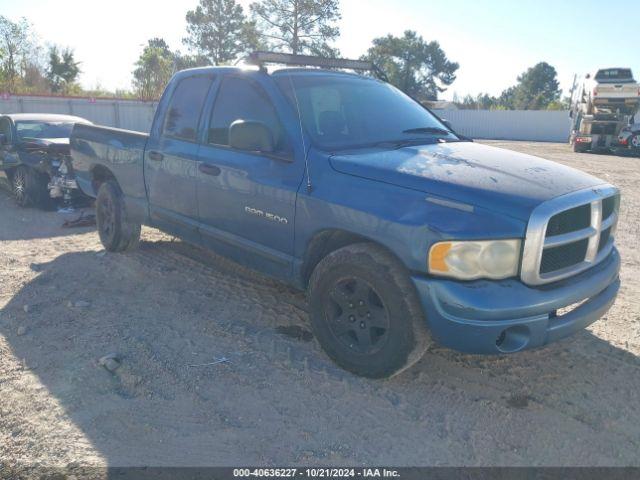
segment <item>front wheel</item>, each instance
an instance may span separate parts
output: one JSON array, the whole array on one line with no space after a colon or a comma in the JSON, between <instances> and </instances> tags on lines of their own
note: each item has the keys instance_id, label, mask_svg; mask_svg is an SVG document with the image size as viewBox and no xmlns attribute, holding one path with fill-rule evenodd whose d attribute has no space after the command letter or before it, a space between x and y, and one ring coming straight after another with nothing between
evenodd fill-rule
<instances>
[{"instance_id":1,"label":"front wheel","mask_svg":"<svg viewBox=\"0 0 640 480\"><path fill-rule=\"evenodd\" d=\"M111 181L107 181L100 186L96 200L96 219L97 227L100 239L106 250L113 252L122 252L131 250L137 247L140 239L141 227L139 223L132 222L127 216L124 199L119 187Z\"/></svg>"},{"instance_id":2,"label":"front wheel","mask_svg":"<svg viewBox=\"0 0 640 480\"><path fill-rule=\"evenodd\" d=\"M309 299L312 327L316 337L325 351L338 365L358 375L373 378L389 377L398 374L418 361L431 343L424 316L414 287L405 268L385 250L372 244L363 243L345 247L330 254L321 261L313 272L309 286Z\"/></svg>"},{"instance_id":3,"label":"front wheel","mask_svg":"<svg viewBox=\"0 0 640 480\"><path fill-rule=\"evenodd\" d=\"M640 152L640 133L635 133L637 134L632 135L630 139L629 140L629 144L632 150L636 152Z\"/></svg>"},{"instance_id":4,"label":"front wheel","mask_svg":"<svg viewBox=\"0 0 640 480\"><path fill-rule=\"evenodd\" d=\"M48 177L44 174L38 172L24 165L20 165L11 173L11 183L13 195L17 204L22 207L38 206L44 208L48 207L50 200L47 187L48 183Z\"/></svg>"}]
</instances>

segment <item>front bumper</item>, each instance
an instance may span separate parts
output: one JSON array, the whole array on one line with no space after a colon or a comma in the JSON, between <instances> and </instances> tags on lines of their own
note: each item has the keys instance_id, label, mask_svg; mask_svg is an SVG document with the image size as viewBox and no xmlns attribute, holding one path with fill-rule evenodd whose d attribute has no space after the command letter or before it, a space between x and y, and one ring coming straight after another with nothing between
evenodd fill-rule
<instances>
[{"instance_id":1,"label":"front bumper","mask_svg":"<svg viewBox=\"0 0 640 480\"><path fill-rule=\"evenodd\" d=\"M436 279L416 276L412 278L419 294L431 333L438 343L461 352L488 354L511 353L541 346L568 336L590 325L606 313L615 300L620 284L619 278L620 260L618 251L614 248L609 256L599 264L580 274L558 282L538 287L529 287L517 279L498 281L483 281L466 282ZM581 303L567 313L559 314L558 310Z\"/></svg>"},{"instance_id":2,"label":"front bumper","mask_svg":"<svg viewBox=\"0 0 640 480\"><path fill-rule=\"evenodd\" d=\"M70 178L66 176L61 175L57 175L52 177L52 178L48 185L48 188L51 198L59 198L64 197L65 193L69 194L72 192L80 191L78 185L74 178Z\"/></svg>"},{"instance_id":3,"label":"front bumper","mask_svg":"<svg viewBox=\"0 0 640 480\"><path fill-rule=\"evenodd\" d=\"M631 94L624 94L620 95L610 94L600 94L593 99L593 104L597 106L612 106L621 105L632 106L636 106L640 103L640 99L637 95L632 97Z\"/></svg>"}]
</instances>

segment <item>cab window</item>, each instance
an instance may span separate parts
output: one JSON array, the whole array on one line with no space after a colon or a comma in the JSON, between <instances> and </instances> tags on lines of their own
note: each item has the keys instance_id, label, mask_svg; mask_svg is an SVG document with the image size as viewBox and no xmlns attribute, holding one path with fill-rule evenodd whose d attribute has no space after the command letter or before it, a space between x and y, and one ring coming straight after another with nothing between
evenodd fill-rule
<instances>
[{"instance_id":1,"label":"cab window","mask_svg":"<svg viewBox=\"0 0 640 480\"><path fill-rule=\"evenodd\" d=\"M228 136L230 124L238 120L263 122L270 130L274 137L275 147L276 152L285 152L287 148L284 132L274 107L265 91L258 85L251 81L236 77L226 77L220 87L212 113L208 135L208 143L214 145L229 146Z\"/></svg>"},{"instance_id":2,"label":"cab window","mask_svg":"<svg viewBox=\"0 0 640 480\"><path fill-rule=\"evenodd\" d=\"M180 81L174 91L165 118L163 129L163 134L166 136L188 141L195 142L197 136L198 126L202 108L212 82L212 77L207 75L199 75L186 78Z\"/></svg>"}]
</instances>

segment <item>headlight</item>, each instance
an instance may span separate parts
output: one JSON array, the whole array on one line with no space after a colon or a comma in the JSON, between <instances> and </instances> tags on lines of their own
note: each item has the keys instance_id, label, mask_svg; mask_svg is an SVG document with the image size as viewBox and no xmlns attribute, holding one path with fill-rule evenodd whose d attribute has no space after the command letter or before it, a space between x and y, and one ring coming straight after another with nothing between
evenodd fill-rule
<instances>
[{"instance_id":1,"label":"headlight","mask_svg":"<svg viewBox=\"0 0 640 480\"><path fill-rule=\"evenodd\" d=\"M480 278L503 279L517 275L519 265L521 240L515 239L511 240L469 241L452 241L436 243L430 248L428 262L428 269L431 274L451 277L463 280L471 280Z\"/></svg>"}]
</instances>

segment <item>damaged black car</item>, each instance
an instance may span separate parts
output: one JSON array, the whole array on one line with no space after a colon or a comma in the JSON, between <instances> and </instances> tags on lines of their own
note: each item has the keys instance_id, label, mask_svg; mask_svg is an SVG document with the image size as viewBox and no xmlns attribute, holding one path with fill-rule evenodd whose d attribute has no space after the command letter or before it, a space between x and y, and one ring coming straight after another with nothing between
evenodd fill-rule
<instances>
[{"instance_id":1,"label":"damaged black car","mask_svg":"<svg viewBox=\"0 0 640 480\"><path fill-rule=\"evenodd\" d=\"M3 175L9 184L17 203L22 207L34 206L42 208L48 208L61 203L69 204L83 195L76 184L69 152L69 138L75 123L92 124L87 120L76 116L45 114L9 114L0 116L0 179Z\"/></svg>"}]
</instances>

